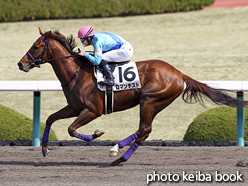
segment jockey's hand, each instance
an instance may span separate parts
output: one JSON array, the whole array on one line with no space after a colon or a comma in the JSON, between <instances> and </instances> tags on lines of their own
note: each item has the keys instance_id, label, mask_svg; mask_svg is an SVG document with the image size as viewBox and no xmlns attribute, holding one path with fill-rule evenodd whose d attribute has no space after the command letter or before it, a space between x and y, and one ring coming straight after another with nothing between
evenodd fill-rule
<instances>
[{"instance_id":1,"label":"jockey's hand","mask_svg":"<svg viewBox=\"0 0 248 186\"><path fill-rule=\"evenodd\" d=\"M83 56L84 56L86 52L82 51L81 50L78 54L78 55Z\"/></svg>"}]
</instances>

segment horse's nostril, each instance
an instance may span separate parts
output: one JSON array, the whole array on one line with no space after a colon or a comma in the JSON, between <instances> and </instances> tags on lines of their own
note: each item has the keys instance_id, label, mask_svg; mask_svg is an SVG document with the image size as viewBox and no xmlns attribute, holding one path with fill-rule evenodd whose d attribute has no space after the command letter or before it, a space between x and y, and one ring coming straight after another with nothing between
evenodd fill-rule
<instances>
[{"instance_id":1,"label":"horse's nostril","mask_svg":"<svg viewBox=\"0 0 248 186\"><path fill-rule=\"evenodd\" d=\"M23 70L23 66L21 62L19 62L18 65L20 70Z\"/></svg>"}]
</instances>

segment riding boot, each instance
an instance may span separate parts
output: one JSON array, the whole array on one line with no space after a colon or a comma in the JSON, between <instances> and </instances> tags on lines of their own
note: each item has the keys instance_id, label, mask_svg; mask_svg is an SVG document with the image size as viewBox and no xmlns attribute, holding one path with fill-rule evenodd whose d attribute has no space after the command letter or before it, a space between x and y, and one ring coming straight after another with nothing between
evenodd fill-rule
<instances>
[{"instance_id":1,"label":"riding boot","mask_svg":"<svg viewBox=\"0 0 248 186\"><path fill-rule=\"evenodd\" d=\"M107 78L102 81L100 81L101 84L105 84L111 86L115 85L114 84L114 78L110 68L107 62L103 60L102 59L100 66L102 67L104 75L107 76L105 77Z\"/></svg>"}]
</instances>

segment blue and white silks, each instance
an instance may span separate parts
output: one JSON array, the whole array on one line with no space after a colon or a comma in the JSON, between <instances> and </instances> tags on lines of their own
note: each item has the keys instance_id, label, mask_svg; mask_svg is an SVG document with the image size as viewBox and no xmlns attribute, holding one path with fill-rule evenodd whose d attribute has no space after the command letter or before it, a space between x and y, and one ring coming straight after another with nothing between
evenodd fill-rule
<instances>
[{"instance_id":1,"label":"blue and white silks","mask_svg":"<svg viewBox=\"0 0 248 186\"><path fill-rule=\"evenodd\" d=\"M94 53L95 54L91 55L87 53L85 55L86 58L93 63L93 64L98 65L101 63L102 57L103 54L110 51L119 49L128 41L125 41L122 37L112 33L106 32L96 33L92 40L92 44L94 48Z\"/></svg>"}]
</instances>

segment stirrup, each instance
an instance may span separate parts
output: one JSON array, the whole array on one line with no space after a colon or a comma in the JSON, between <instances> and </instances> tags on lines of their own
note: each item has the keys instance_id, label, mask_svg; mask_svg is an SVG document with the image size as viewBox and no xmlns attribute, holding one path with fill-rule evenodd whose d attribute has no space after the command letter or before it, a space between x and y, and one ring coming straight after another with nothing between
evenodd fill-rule
<instances>
[{"instance_id":1,"label":"stirrup","mask_svg":"<svg viewBox=\"0 0 248 186\"><path fill-rule=\"evenodd\" d=\"M114 81L109 79L106 79L103 81L98 82L101 84L112 86L114 85Z\"/></svg>"},{"instance_id":2,"label":"stirrup","mask_svg":"<svg viewBox=\"0 0 248 186\"><path fill-rule=\"evenodd\" d=\"M99 137L103 135L105 132L104 130L100 129L96 129L94 132L95 135Z\"/></svg>"}]
</instances>

